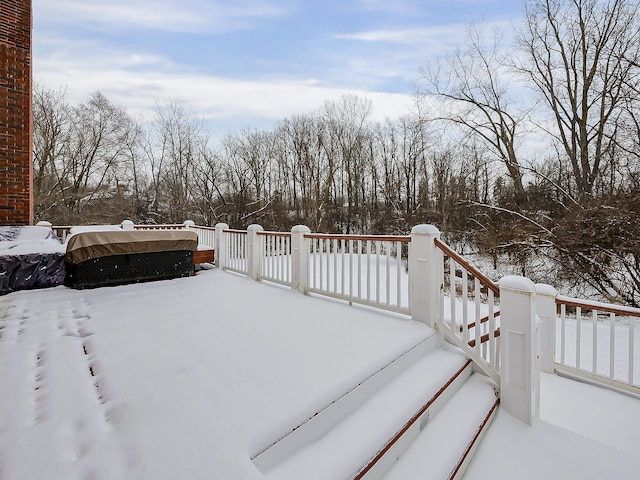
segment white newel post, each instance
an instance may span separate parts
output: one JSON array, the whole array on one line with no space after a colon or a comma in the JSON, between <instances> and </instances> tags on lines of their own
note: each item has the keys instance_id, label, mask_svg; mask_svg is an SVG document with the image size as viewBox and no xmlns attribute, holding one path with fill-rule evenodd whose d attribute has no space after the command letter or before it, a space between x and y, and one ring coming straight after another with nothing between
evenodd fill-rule
<instances>
[{"instance_id":1,"label":"white newel post","mask_svg":"<svg viewBox=\"0 0 640 480\"><path fill-rule=\"evenodd\" d=\"M304 237L304 235L310 233L310 229L303 225L297 225L291 228L292 273L292 287L301 293L306 293L308 278L309 250L309 239Z\"/></svg>"},{"instance_id":2,"label":"white newel post","mask_svg":"<svg viewBox=\"0 0 640 480\"><path fill-rule=\"evenodd\" d=\"M549 284L536 284L536 311L541 322L539 334L540 336L540 367L542 372L551 373L555 373L556 324L557 316L557 309L555 301L557 296L557 290Z\"/></svg>"},{"instance_id":3,"label":"white newel post","mask_svg":"<svg viewBox=\"0 0 640 480\"><path fill-rule=\"evenodd\" d=\"M260 270L261 253L260 248L261 243L258 232L263 230L262 226L255 224L247 226L247 277L258 281Z\"/></svg>"},{"instance_id":4,"label":"white newel post","mask_svg":"<svg viewBox=\"0 0 640 480\"><path fill-rule=\"evenodd\" d=\"M443 255L441 250L435 245L434 240L440 237L440 232L435 226L422 224L413 227L411 233L411 241L409 251L409 288L411 313L413 319L424 323L434 328L436 316L440 315L440 307L443 284Z\"/></svg>"},{"instance_id":5,"label":"white newel post","mask_svg":"<svg viewBox=\"0 0 640 480\"><path fill-rule=\"evenodd\" d=\"M125 220L121 223L121 227L123 231L133 231L134 229L134 223L130 220Z\"/></svg>"},{"instance_id":6,"label":"white newel post","mask_svg":"<svg viewBox=\"0 0 640 480\"><path fill-rule=\"evenodd\" d=\"M191 220L187 220L183 222L183 224L186 230L189 230L190 228L195 226L195 222Z\"/></svg>"},{"instance_id":7,"label":"white newel post","mask_svg":"<svg viewBox=\"0 0 640 480\"><path fill-rule=\"evenodd\" d=\"M215 242L214 248L215 264L217 268L224 269L225 267L226 251L227 251L225 230L229 229L228 224L224 223L217 223L215 226Z\"/></svg>"},{"instance_id":8,"label":"white newel post","mask_svg":"<svg viewBox=\"0 0 640 480\"><path fill-rule=\"evenodd\" d=\"M537 400L539 389L539 364L537 356L537 332L535 302L535 286L530 279L518 276L506 276L499 281L500 293L501 328L501 374L500 378L501 406L510 414L531 425L538 414L539 404Z\"/></svg>"}]
</instances>

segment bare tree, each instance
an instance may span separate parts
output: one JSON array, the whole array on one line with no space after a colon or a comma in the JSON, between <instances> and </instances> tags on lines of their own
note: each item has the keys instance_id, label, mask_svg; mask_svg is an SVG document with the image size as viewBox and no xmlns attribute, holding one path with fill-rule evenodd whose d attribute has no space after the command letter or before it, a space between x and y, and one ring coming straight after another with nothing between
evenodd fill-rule
<instances>
[{"instance_id":1,"label":"bare tree","mask_svg":"<svg viewBox=\"0 0 640 480\"><path fill-rule=\"evenodd\" d=\"M201 145L202 150L198 156L199 160L195 166L192 175L192 181L191 190L194 197L194 203L197 210L197 216L191 215L190 218L195 221L201 220L207 225L212 226L221 221L228 222L225 208L226 206L226 200L221 188L224 188L224 183L222 162L219 155L210 148Z\"/></svg>"},{"instance_id":2,"label":"bare tree","mask_svg":"<svg viewBox=\"0 0 640 480\"><path fill-rule=\"evenodd\" d=\"M514 79L507 69L511 59L510 53L503 46L503 40L499 31L494 30L489 34L483 26L476 25L469 28L466 46L447 58L444 66L437 64L430 65L423 69L418 95L424 97L430 97L440 102L445 111L440 115L433 115L433 119L458 126L487 145L498 159L503 162L512 181L518 203L526 203L526 196L517 146L519 139L524 132L527 113L509 94L509 85Z\"/></svg>"},{"instance_id":3,"label":"bare tree","mask_svg":"<svg viewBox=\"0 0 640 480\"><path fill-rule=\"evenodd\" d=\"M60 185L62 181L58 167L63 160L69 139L71 118L71 109L66 99L65 90L50 90L36 84L33 91L33 169L34 215L35 219L50 219L54 221L58 220L55 211L62 201Z\"/></svg>"},{"instance_id":4,"label":"bare tree","mask_svg":"<svg viewBox=\"0 0 640 480\"><path fill-rule=\"evenodd\" d=\"M396 228L405 231L412 221L425 221L418 218L421 212L430 205L429 193L429 185L431 181L427 149L433 146L427 143L428 136L425 122L412 115L406 115L394 120L388 119L383 123L375 126L373 135L375 139L375 165L378 172L369 176L377 183L372 193L381 195L385 208L380 214L388 217L387 221L392 221ZM382 218L377 223L383 226ZM373 198L370 203L374 204Z\"/></svg>"},{"instance_id":5,"label":"bare tree","mask_svg":"<svg viewBox=\"0 0 640 480\"><path fill-rule=\"evenodd\" d=\"M153 192L152 209L157 221L181 222L190 217L194 206L194 198L191 191L194 185L192 177L202 160L202 154L207 151L209 140L201 119L195 118L190 110L182 103L174 99L156 106L156 118L148 135L145 151L150 166Z\"/></svg>"},{"instance_id":6,"label":"bare tree","mask_svg":"<svg viewBox=\"0 0 640 480\"><path fill-rule=\"evenodd\" d=\"M97 215L108 214L107 198L111 198L114 193L113 179L123 178L117 173L130 159L127 147L131 139L132 121L124 109L114 105L101 93L95 93L85 102L73 107L66 103L64 93L36 89L34 99L34 186L36 201L36 217L64 223L78 222L91 212Z\"/></svg>"},{"instance_id":7,"label":"bare tree","mask_svg":"<svg viewBox=\"0 0 640 480\"><path fill-rule=\"evenodd\" d=\"M251 188L251 175L250 168L244 160L242 153L242 145L236 135L229 134L222 139L222 152L225 188L223 193L225 198L225 210L228 223L232 225L245 225L244 219L249 212L254 200L253 194Z\"/></svg>"},{"instance_id":8,"label":"bare tree","mask_svg":"<svg viewBox=\"0 0 640 480\"><path fill-rule=\"evenodd\" d=\"M527 5L525 25L518 35L518 42L524 55L518 66L536 88L551 115L552 128L546 129L559 143L570 162L579 197L590 196L607 162L616 162L615 146L620 134L620 118L629 97L637 86L638 66L640 59L640 20L637 2L622 0L531 0Z\"/></svg>"},{"instance_id":9,"label":"bare tree","mask_svg":"<svg viewBox=\"0 0 640 480\"><path fill-rule=\"evenodd\" d=\"M356 218L362 213L361 209L363 200L362 191L364 184L363 174L369 159L367 152L368 135L367 120L371 113L372 106L371 101L352 95L342 96L339 101L327 101L322 110L326 123L328 138L332 141L327 144L327 151L335 168L337 160L338 169L331 169L340 175L340 197L342 205L337 206L345 209L340 222L343 231L350 232L355 228L362 227L361 221Z\"/></svg>"},{"instance_id":10,"label":"bare tree","mask_svg":"<svg viewBox=\"0 0 640 480\"><path fill-rule=\"evenodd\" d=\"M297 219L305 222L316 231L322 229L325 216L323 184L323 176L326 165L319 140L320 120L316 114L294 116L283 120L276 129L279 152L279 169L283 171L280 175L287 183L280 186L281 190L286 191L289 208L294 211Z\"/></svg>"}]
</instances>

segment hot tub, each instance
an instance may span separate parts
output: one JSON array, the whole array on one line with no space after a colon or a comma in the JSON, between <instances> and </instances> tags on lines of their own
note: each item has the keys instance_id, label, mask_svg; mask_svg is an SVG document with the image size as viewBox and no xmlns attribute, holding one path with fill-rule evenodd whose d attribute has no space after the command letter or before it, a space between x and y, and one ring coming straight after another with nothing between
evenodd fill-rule
<instances>
[{"instance_id":1,"label":"hot tub","mask_svg":"<svg viewBox=\"0 0 640 480\"><path fill-rule=\"evenodd\" d=\"M78 289L190 276L193 272L193 254L197 247L197 235L194 231L182 230L160 231L88 231L75 234L68 239L65 257L66 274L64 284L70 287Z\"/></svg>"}]
</instances>

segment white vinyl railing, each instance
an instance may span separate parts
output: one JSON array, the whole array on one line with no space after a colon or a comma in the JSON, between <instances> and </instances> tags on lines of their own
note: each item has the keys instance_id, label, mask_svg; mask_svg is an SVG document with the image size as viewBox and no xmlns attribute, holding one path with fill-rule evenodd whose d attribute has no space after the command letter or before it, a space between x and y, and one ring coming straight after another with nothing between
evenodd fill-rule
<instances>
[{"instance_id":1,"label":"white vinyl railing","mask_svg":"<svg viewBox=\"0 0 640 480\"><path fill-rule=\"evenodd\" d=\"M558 295L556 299L558 313L556 357L557 369L570 373L574 373L601 382L640 394L640 351L635 347L640 341L640 329L638 325L640 317L640 309L611 305L603 303L572 298Z\"/></svg>"},{"instance_id":2,"label":"white vinyl railing","mask_svg":"<svg viewBox=\"0 0 640 480\"><path fill-rule=\"evenodd\" d=\"M243 230L225 229L224 232L226 239L223 254L225 269L227 270L246 275L248 273L247 250L247 231Z\"/></svg>"},{"instance_id":3,"label":"white vinyl railing","mask_svg":"<svg viewBox=\"0 0 640 480\"><path fill-rule=\"evenodd\" d=\"M134 225L134 230L157 230L161 231L174 230L182 230L186 228L187 222L183 224L149 224L151 225L144 224L140 224Z\"/></svg>"},{"instance_id":4,"label":"white vinyl railing","mask_svg":"<svg viewBox=\"0 0 640 480\"><path fill-rule=\"evenodd\" d=\"M291 232L270 232L255 228L248 231L225 229L223 231L224 238L221 249L224 256L223 268L252 276L258 280L264 280L300 288L305 293L313 293L410 315L407 267L406 262L411 238L407 236L375 236L301 233L301 241L295 262L303 265L304 278L295 280L299 285L293 285L294 256ZM257 239L257 250L253 249L246 237ZM249 252L258 254L257 262L248 259ZM251 271L251 265L255 265L255 271Z\"/></svg>"},{"instance_id":5,"label":"white vinyl railing","mask_svg":"<svg viewBox=\"0 0 640 480\"><path fill-rule=\"evenodd\" d=\"M442 241L436 238L435 243L445 256L444 275L444 285L447 289L443 288L441 304L440 327L444 330L448 340L457 345L470 355L483 369L486 373L497 381L500 368L500 342L499 311L496 301L501 293L498 285L491 280ZM449 294L447 299L445 291Z\"/></svg>"},{"instance_id":6,"label":"white vinyl railing","mask_svg":"<svg viewBox=\"0 0 640 480\"><path fill-rule=\"evenodd\" d=\"M51 226L51 228L62 243L66 243L67 238L69 235L70 231L73 226L67 226L58 225L54 226ZM38 225L42 225L44 223L39 221ZM44 222L45 224L48 222Z\"/></svg>"},{"instance_id":7,"label":"white vinyl railing","mask_svg":"<svg viewBox=\"0 0 640 480\"><path fill-rule=\"evenodd\" d=\"M257 234L260 240L260 250L261 254L260 267L258 274L259 279L286 285L290 285L292 280L291 245L291 232L280 232L258 231Z\"/></svg>"},{"instance_id":8,"label":"white vinyl railing","mask_svg":"<svg viewBox=\"0 0 640 480\"><path fill-rule=\"evenodd\" d=\"M198 244L210 247L214 247L215 243L215 228L213 227L199 226L195 225L193 226L189 226L188 229L196 232L198 236Z\"/></svg>"},{"instance_id":9,"label":"white vinyl railing","mask_svg":"<svg viewBox=\"0 0 640 480\"><path fill-rule=\"evenodd\" d=\"M138 230L181 230L187 228L188 222L181 224L161 224L141 225L143 224L132 225L133 229ZM68 237L73 226L52 225L51 228L56 234L62 243L66 243ZM39 222L40 225L49 223L47 222ZM120 226L124 225L125 221ZM214 230L213 227L208 227Z\"/></svg>"},{"instance_id":10,"label":"white vinyl railing","mask_svg":"<svg viewBox=\"0 0 640 480\"><path fill-rule=\"evenodd\" d=\"M411 239L409 236L378 236L315 234L304 234L309 245L308 254L308 268L307 291L345 300L351 303L357 303L406 314L410 314L410 304L406 263Z\"/></svg>"},{"instance_id":11,"label":"white vinyl railing","mask_svg":"<svg viewBox=\"0 0 640 480\"><path fill-rule=\"evenodd\" d=\"M134 230L183 230L188 229L196 232L198 236L198 245L202 245L212 247L215 245L215 228L211 227L195 225L192 221L186 221L181 224L173 224L139 225L134 225Z\"/></svg>"}]
</instances>

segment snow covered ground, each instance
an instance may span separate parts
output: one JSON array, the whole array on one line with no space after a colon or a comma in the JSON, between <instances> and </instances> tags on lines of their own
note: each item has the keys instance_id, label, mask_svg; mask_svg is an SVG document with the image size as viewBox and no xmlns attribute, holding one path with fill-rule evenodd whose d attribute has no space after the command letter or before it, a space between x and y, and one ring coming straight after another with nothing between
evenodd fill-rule
<instances>
[{"instance_id":1,"label":"snow covered ground","mask_svg":"<svg viewBox=\"0 0 640 480\"><path fill-rule=\"evenodd\" d=\"M289 290L211 269L191 278L79 291L60 287L44 290L15 292L0 298L0 479L258 479L263 478L250 459L405 351L434 333L428 328L399 316L321 298L306 297ZM557 377L543 376L541 419L531 428L500 411L466 477L474 479L518 478L636 478L640 468L640 400Z\"/></svg>"},{"instance_id":2,"label":"snow covered ground","mask_svg":"<svg viewBox=\"0 0 640 480\"><path fill-rule=\"evenodd\" d=\"M560 377L556 375L542 374L540 416L531 427L500 410L494 422L480 446L465 476L465 480L511 479L528 480L550 479L600 480L604 479L629 480L640 478L640 400L608 390Z\"/></svg>"},{"instance_id":3,"label":"snow covered ground","mask_svg":"<svg viewBox=\"0 0 640 480\"><path fill-rule=\"evenodd\" d=\"M613 377L617 380L638 386L640 386L640 352L640 328L638 328L638 319L618 316L615 322L611 323L607 320L598 320L594 323L591 319L587 318L578 322L575 317L565 319L564 332L561 320L556 323L556 361L562 364L564 355L564 365L590 372L606 377L610 375L611 348L613 348ZM580 344L580 360L578 364L576 345ZM630 355L630 345L636 345L631 350L633 354L633 361ZM635 366L630 375L629 366ZM596 338L596 345L594 350L594 333ZM563 337L565 345L563 350ZM630 322L634 322L630 328Z\"/></svg>"}]
</instances>

